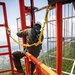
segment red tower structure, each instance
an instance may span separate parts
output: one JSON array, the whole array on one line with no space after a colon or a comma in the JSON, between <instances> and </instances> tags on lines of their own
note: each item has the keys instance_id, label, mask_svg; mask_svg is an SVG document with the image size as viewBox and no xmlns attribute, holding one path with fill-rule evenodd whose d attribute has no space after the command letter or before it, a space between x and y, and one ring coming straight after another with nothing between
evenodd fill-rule
<instances>
[{"instance_id":1,"label":"red tower structure","mask_svg":"<svg viewBox=\"0 0 75 75\"><path fill-rule=\"evenodd\" d=\"M36 64L36 75L38 75L39 72L39 75L41 75L41 72L45 73L47 75L58 75L56 74L61 75L62 67L62 2L61 1L59 2L55 2L54 5L56 5L56 31L57 29L56 34L56 70L57 74L53 72L53 71L48 69L48 67L43 64L30 54L28 53L26 53L25 64L26 62L26 75L29 75L30 73L30 68L29 70L30 65L30 61L28 60L30 60ZM31 0L31 8L24 5L24 0L19 0L20 12L20 17L22 29L23 30L27 28L26 23L26 14L29 14L31 17L31 27L33 27L34 22L35 24L34 10L31 10L34 5L34 0ZM11 49L9 36L6 30L7 45L1 46L0 47L1 48L8 48L8 52L6 52L0 53L0 56L5 55L9 55L11 68L12 69L8 70L0 71L0 73L9 72L9 71L12 72L12 75L15 75L13 68L12 55L11 57L12 53L11 55ZM4 19L4 24L0 24L0 27L3 27L8 28L8 23L7 19L6 8L5 3L1 2L0 1L0 5L3 7ZM23 37L23 43L25 43L25 39Z\"/></svg>"},{"instance_id":2,"label":"red tower structure","mask_svg":"<svg viewBox=\"0 0 75 75\"><path fill-rule=\"evenodd\" d=\"M12 75L16 75L21 73L16 73L15 74L12 60L12 56L10 42L10 37L7 32L8 26L7 16L5 3L1 2L0 3L0 4L3 8L4 20L4 24L0 24L0 27L5 27L6 31L7 45L0 46L0 48L8 48L8 52L6 52L0 53L0 56L9 55L11 69L10 70L6 70L0 71L0 73L11 72L12 72ZM47 66L42 63L30 54L28 53L26 53L25 64L26 64L25 68L26 66L26 75L30 75L30 61L31 61L36 64L36 75L39 75L37 74L41 75L42 73L42 72L46 75L51 75L51 74L53 75L57 75L54 71L50 70ZM24 4L24 0L19 0L20 11L20 15L22 30L23 30L27 28L26 23L26 15L24 14L29 14L31 17L31 27L34 27L32 25L35 23L34 10L31 10L28 6L27 8ZM31 7L35 6L34 5L34 0L31 0ZM23 43L25 43L25 39L23 37Z\"/></svg>"},{"instance_id":3,"label":"red tower structure","mask_svg":"<svg viewBox=\"0 0 75 75\"><path fill-rule=\"evenodd\" d=\"M10 38L7 32L7 29L6 32L7 45L0 46L0 48L4 49L2 48L8 48L8 52L6 52L0 53L0 56L9 55L10 62L11 68L10 70L6 70L0 71L0 73L12 71L12 75L14 75L13 65L12 58L11 48L10 43ZM5 27L5 29L9 27L8 26L7 16L5 3L1 2L0 1L0 5L1 5L3 9L4 19L4 24L0 24L0 27Z\"/></svg>"}]
</instances>

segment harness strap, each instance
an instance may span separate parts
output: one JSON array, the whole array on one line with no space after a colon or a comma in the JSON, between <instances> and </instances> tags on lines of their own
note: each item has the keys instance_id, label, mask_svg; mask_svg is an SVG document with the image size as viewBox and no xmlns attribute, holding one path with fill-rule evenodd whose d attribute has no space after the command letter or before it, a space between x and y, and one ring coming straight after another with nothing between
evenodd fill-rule
<instances>
[{"instance_id":1,"label":"harness strap","mask_svg":"<svg viewBox=\"0 0 75 75\"><path fill-rule=\"evenodd\" d=\"M38 42L30 45L31 44L23 44L14 39L10 34L10 36L13 40L13 41L22 46L30 47L36 45L34 46L39 46L37 45L42 44L41 38L42 38L43 33L46 22L47 24L48 13L50 9L50 5L49 5L46 10L46 14L44 20L42 30L40 33L40 35L38 39ZM6 27L6 29L7 29L7 28Z\"/></svg>"}]
</instances>

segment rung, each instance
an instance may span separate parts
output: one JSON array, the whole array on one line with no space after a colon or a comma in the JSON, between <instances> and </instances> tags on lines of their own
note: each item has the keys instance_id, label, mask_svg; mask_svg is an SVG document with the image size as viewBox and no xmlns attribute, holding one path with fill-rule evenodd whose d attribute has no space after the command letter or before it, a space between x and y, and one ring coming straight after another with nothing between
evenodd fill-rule
<instances>
[{"instance_id":1,"label":"rung","mask_svg":"<svg viewBox=\"0 0 75 75\"><path fill-rule=\"evenodd\" d=\"M0 55L8 55L10 53L8 52L4 52L0 53Z\"/></svg>"},{"instance_id":2,"label":"rung","mask_svg":"<svg viewBox=\"0 0 75 75\"><path fill-rule=\"evenodd\" d=\"M11 70L2 70L4 71L0 71L0 73L9 72L13 71ZM23 74L24 73L25 75L25 72L13 72L16 74Z\"/></svg>"},{"instance_id":3,"label":"rung","mask_svg":"<svg viewBox=\"0 0 75 75\"><path fill-rule=\"evenodd\" d=\"M9 72L11 72L11 70L2 70L4 71L0 71L0 73Z\"/></svg>"},{"instance_id":4,"label":"rung","mask_svg":"<svg viewBox=\"0 0 75 75\"><path fill-rule=\"evenodd\" d=\"M9 46L7 45L3 45L5 46L0 46L0 48L5 48Z\"/></svg>"},{"instance_id":5,"label":"rung","mask_svg":"<svg viewBox=\"0 0 75 75\"><path fill-rule=\"evenodd\" d=\"M4 24L0 24L0 26L6 26Z\"/></svg>"},{"instance_id":6,"label":"rung","mask_svg":"<svg viewBox=\"0 0 75 75\"><path fill-rule=\"evenodd\" d=\"M26 72L14 72L14 74L26 74Z\"/></svg>"}]
</instances>

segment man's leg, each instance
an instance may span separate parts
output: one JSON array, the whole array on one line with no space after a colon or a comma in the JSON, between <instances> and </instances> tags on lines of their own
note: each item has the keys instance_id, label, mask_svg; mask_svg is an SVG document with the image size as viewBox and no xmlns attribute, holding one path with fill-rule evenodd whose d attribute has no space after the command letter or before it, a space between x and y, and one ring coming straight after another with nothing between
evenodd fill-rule
<instances>
[{"instance_id":1,"label":"man's leg","mask_svg":"<svg viewBox=\"0 0 75 75\"><path fill-rule=\"evenodd\" d=\"M35 69L35 65L32 61L31 64L31 75L33 75L34 69Z\"/></svg>"},{"instance_id":2,"label":"man's leg","mask_svg":"<svg viewBox=\"0 0 75 75\"><path fill-rule=\"evenodd\" d=\"M20 51L15 51L17 52L13 52L12 55L15 67L16 67L17 71L24 70L22 68L20 59L26 55L24 53Z\"/></svg>"},{"instance_id":3,"label":"man's leg","mask_svg":"<svg viewBox=\"0 0 75 75\"><path fill-rule=\"evenodd\" d=\"M28 53L32 54L36 59L39 55L40 51L41 50L37 48L36 50L36 48L32 50ZM32 62L31 63L31 75L33 75L33 73L35 69L36 65Z\"/></svg>"}]
</instances>

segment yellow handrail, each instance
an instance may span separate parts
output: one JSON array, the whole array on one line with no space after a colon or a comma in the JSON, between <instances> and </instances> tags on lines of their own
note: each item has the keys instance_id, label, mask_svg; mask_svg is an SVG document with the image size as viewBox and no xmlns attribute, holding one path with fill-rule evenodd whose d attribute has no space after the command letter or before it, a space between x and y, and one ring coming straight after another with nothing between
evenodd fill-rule
<instances>
[{"instance_id":1,"label":"yellow handrail","mask_svg":"<svg viewBox=\"0 0 75 75\"><path fill-rule=\"evenodd\" d=\"M34 64L35 62L36 68L39 68L35 70L37 71L36 72L40 71L46 75L58 75L58 74L54 72L54 71L49 68L44 64L37 59L32 55L30 53L26 52L26 57L28 61L27 64L29 62L29 58ZM30 67L29 64L25 66L29 68ZM41 75L40 73L39 75ZM27 72L28 74L28 71Z\"/></svg>"}]
</instances>

